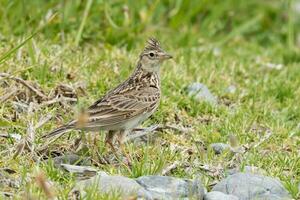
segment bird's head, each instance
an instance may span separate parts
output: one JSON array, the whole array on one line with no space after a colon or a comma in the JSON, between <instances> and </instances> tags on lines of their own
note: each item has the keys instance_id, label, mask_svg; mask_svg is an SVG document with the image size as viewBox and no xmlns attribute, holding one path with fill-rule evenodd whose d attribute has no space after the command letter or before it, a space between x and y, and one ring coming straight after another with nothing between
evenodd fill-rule
<instances>
[{"instance_id":1,"label":"bird's head","mask_svg":"<svg viewBox=\"0 0 300 200\"><path fill-rule=\"evenodd\" d=\"M145 70L149 72L158 72L161 64L164 61L173 57L161 48L160 44L157 39L151 38L147 41L147 44L143 51L140 55L140 59L139 61L141 66L140 67Z\"/></svg>"}]
</instances>

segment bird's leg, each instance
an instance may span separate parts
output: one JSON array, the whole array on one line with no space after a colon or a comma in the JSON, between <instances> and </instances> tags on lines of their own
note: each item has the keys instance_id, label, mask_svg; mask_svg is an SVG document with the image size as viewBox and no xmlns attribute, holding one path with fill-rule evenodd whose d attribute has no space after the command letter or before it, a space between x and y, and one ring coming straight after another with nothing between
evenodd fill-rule
<instances>
[{"instance_id":1,"label":"bird's leg","mask_svg":"<svg viewBox=\"0 0 300 200\"><path fill-rule=\"evenodd\" d=\"M108 144L110 146L114 153L116 153L116 149L115 149L113 144L114 140L114 137L116 133L116 131L110 130L106 135L105 140L105 144Z\"/></svg>"},{"instance_id":2,"label":"bird's leg","mask_svg":"<svg viewBox=\"0 0 300 200\"><path fill-rule=\"evenodd\" d=\"M117 142L118 142L121 149L124 155L125 155L128 162L129 164L131 160L129 156L125 150L124 142L127 134L128 132L128 130L122 130L118 133L117 138Z\"/></svg>"},{"instance_id":3,"label":"bird's leg","mask_svg":"<svg viewBox=\"0 0 300 200\"><path fill-rule=\"evenodd\" d=\"M123 130L119 132L117 136L117 141L121 147L122 144L123 146L124 144L124 143L126 136L128 132L127 130Z\"/></svg>"}]
</instances>

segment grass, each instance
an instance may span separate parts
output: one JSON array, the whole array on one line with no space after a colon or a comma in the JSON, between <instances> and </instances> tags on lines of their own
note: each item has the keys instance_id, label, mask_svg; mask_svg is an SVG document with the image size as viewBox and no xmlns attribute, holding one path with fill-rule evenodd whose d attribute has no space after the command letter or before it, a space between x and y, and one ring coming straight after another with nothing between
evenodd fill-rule
<instances>
[{"instance_id":1,"label":"grass","mask_svg":"<svg viewBox=\"0 0 300 200\"><path fill-rule=\"evenodd\" d=\"M262 2L258 0L243 2L232 0L222 2L216 1L156 1L150 4L146 0L137 5L131 1L115 1L111 2L93 1L15 1L3 0L0 6L0 71L9 73L39 85L44 92L48 94L61 83L75 86L81 84L85 91L77 90L78 102L67 106L56 104L28 112L15 104L16 99L12 98L0 104L0 132L12 134L16 133L26 137L29 124L36 125L42 117L51 114L54 118L36 131L33 143L35 147L44 143L39 137L72 117L84 107L92 103L107 91L125 79L133 71L135 63L147 37L153 35L160 39L164 48L176 58L162 66L162 88L163 96L159 110L143 125L160 124L179 124L192 127L193 131L186 133L167 130L158 133L156 139L145 144L128 143L126 150L132 157L132 166L107 164L96 167L109 173L133 177L151 174L161 174L162 170L176 161L182 165L169 173L171 176L191 178L201 175L202 182L210 189L209 185L222 177L222 171L227 169L234 156L229 152L217 156L208 148L209 144L216 142L229 142L230 135L234 135L240 145L257 144L269 129L272 133L271 137L256 148L252 148L240 161L239 166L253 165L265 170L268 176L278 177L294 198L299 198L298 184L300 180L299 141L300 106L299 101L300 92L299 47L295 39L299 31L299 13L293 12L293 1L270 1ZM26 149L14 159L13 157L18 142L12 138L0 138L0 168L8 168L14 170L13 178L21 178L21 185L17 188L5 187L3 191L15 193L15 198L20 199L24 193L41 198L45 195L35 180L40 171L44 172L47 180L54 182L55 193L65 200L76 179L71 175L58 170L51 164L40 164L35 161L32 153ZM212 106L204 102L198 102L186 95L185 87L194 82L204 83L219 99L218 106ZM79 153L95 158L96 152L107 153L108 149L104 147L102 134L95 144L87 138L86 147ZM72 138L66 137L48 147L65 153L79 133L73 131ZM0 79L0 96L4 96L14 85L24 92L25 88L8 79ZM235 93L229 94L225 91L232 84L238 89ZM282 69L270 69L270 62L272 66L282 64ZM186 149L192 149L190 154L181 153ZM202 165L209 166L210 171L203 170ZM108 197L99 195L100 200ZM21 103L29 104L30 99ZM9 82L9 86L5 86L4 81ZM36 35L31 34L39 29Z\"/></svg>"}]
</instances>

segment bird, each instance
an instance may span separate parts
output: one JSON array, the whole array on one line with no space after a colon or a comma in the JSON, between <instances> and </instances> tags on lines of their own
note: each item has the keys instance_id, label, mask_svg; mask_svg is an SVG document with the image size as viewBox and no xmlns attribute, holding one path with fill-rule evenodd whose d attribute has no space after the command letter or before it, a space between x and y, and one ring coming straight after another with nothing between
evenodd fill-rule
<instances>
[{"instance_id":1,"label":"bird","mask_svg":"<svg viewBox=\"0 0 300 200\"><path fill-rule=\"evenodd\" d=\"M126 139L126 135L148 118L157 110L160 102L161 94L160 67L163 62L173 57L162 48L160 42L152 37L148 39L143 51L140 53L138 61L134 71L126 80L113 89L108 92L84 111L83 117L75 119L66 124L61 126L49 133L41 137L44 138L50 138L55 136L59 137L72 130L81 130L94 132L101 131L107 131L105 138L105 144L109 145L114 149L114 144L115 138L120 145L122 145Z\"/></svg>"}]
</instances>

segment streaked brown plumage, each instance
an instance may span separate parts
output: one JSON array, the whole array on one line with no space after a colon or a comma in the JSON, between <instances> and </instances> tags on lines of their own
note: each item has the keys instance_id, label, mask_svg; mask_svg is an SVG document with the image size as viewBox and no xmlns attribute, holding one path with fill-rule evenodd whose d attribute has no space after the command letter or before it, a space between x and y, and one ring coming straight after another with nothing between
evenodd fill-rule
<instances>
[{"instance_id":1,"label":"streaked brown plumage","mask_svg":"<svg viewBox=\"0 0 300 200\"><path fill-rule=\"evenodd\" d=\"M106 143L112 145L115 134L118 135L118 142L122 144L127 133L152 115L159 105L160 97L160 65L164 60L173 58L163 50L156 39L150 38L144 50L140 55L138 63L136 68L132 75L125 81L109 92L107 94L97 101L86 110L86 120L79 125L79 119L74 120L63 126L43 136L43 138L47 138L58 135L60 136L73 129L81 129L91 131L108 130L108 134L106 136Z\"/></svg>"}]
</instances>

